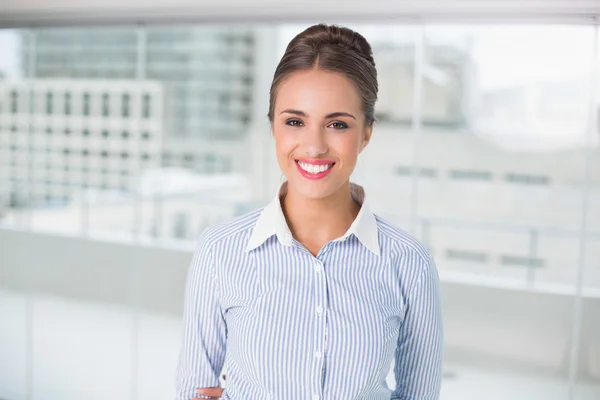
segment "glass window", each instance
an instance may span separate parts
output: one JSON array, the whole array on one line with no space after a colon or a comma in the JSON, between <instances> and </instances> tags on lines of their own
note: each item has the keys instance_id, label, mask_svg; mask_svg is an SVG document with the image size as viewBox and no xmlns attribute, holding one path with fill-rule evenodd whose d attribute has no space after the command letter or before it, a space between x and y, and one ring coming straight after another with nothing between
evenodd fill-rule
<instances>
[{"instance_id":1,"label":"glass window","mask_svg":"<svg viewBox=\"0 0 600 400\"><path fill-rule=\"evenodd\" d=\"M360 156L351 180L365 186L374 212L423 241L434 254L444 296L446 354L441 398L514 399L568 400L568 361L573 351L571 333L581 329L577 376L582 389L573 400L600 399L599 332L594 293L600 289L600 135L590 127L591 89L600 79L592 75L595 25L460 23L401 24L389 20L356 21L345 24L363 34L372 45L379 81L375 134ZM3 197L14 202L7 214L25 215L35 229L71 229L71 233L119 233L119 246L127 246L128 240L151 233L156 241L193 240L197 230L266 204L281 181L264 113L273 69L291 39L307 24L208 24L35 28L12 32L8 42L0 29L0 73L17 82L31 73L45 83L36 89L41 106L42 138L34 137L32 145L52 150L49 154L30 153L26 139L28 120L2 120L3 128L13 132L1 149L13 148L6 173L19 188ZM160 341L171 355L179 343L180 311L171 295L182 290L140 290L145 282L125 279L118 272L144 265L144 274L164 273L179 262L167 254L159 267L137 249L133 258L110 253L116 268L105 268L86 253L67 274L78 277L72 289L62 284L58 297L68 305L55 314L33 313L31 324L10 317L9 328L33 326L34 332L11 331L0 337L0 348L24 349L5 364L19 366L29 353L34 369L14 368L16 377L0 373L0 387L8 393L27 395L14 382L41 382L50 375L54 384L35 388L51 397L88 390L78 385L101 375L107 383L97 395L110 400L128 397L130 321L118 314L106 322L114 304L141 294L138 364L147 366L133 390L141 397L173 398L172 385L162 379L173 369L147 342ZM27 165L39 165L32 179L50 183L39 200L51 195L58 207L68 184L78 202L70 208L24 209L31 187ZM24 112L26 91L7 84L3 98L3 113ZM209 174L226 174L240 186L190 193L190 187L200 187ZM64 125L59 114L78 114L80 99L83 123ZM118 334L108 347L96 338L106 332ZM11 339L39 337L33 349ZM576 293L583 293L582 314L575 313ZM584 286L578 287L579 264L585 264ZM115 193L124 184L144 191ZM97 360L94 371L80 367L89 359ZM581 252L582 220L585 224L585 252ZM98 285L98 271L113 275ZM38 307L36 293L28 293L27 301ZM52 360L61 358L63 368L52 368ZM582 325L574 326L572 315L581 315ZM83 324L69 324L81 315L87 316ZM161 197L163 186L176 193ZM96 305L87 309L86 292ZM101 244L86 241L91 251ZM161 281L150 274L146 283ZM89 326L106 331L89 332Z\"/></svg>"},{"instance_id":2,"label":"glass window","mask_svg":"<svg viewBox=\"0 0 600 400\"><path fill-rule=\"evenodd\" d=\"M122 117L127 118L130 116L130 95L128 94L123 94L122 97Z\"/></svg>"},{"instance_id":3,"label":"glass window","mask_svg":"<svg viewBox=\"0 0 600 400\"><path fill-rule=\"evenodd\" d=\"M110 115L110 99L109 94L105 93L102 96L102 116L105 117L109 117Z\"/></svg>"},{"instance_id":4,"label":"glass window","mask_svg":"<svg viewBox=\"0 0 600 400\"><path fill-rule=\"evenodd\" d=\"M83 96L82 112L84 116L89 116L90 114L90 94L88 93L84 93Z\"/></svg>"},{"instance_id":5,"label":"glass window","mask_svg":"<svg viewBox=\"0 0 600 400\"><path fill-rule=\"evenodd\" d=\"M64 98L64 109L65 115L71 115L71 94L70 92L66 92Z\"/></svg>"},{"instance_id":6,"label":"glass window","mask_svg":"<svg viewBox=\"0 0 600 400\"><path fill-rule=\"evenodd\" d=\"M50 91L49 90L46 94L46 112L49 116L50 115L53 113L53 93Z\"/></svg>"},{"instance_id":7,"label":"glass window","mask_svg":"<svg viewBox=\"0 0 600 400\"><path fill-rule=\"evenodd\" d=\"M147 93L143 95L143 99L142 114L143 118L148 119L150 118L151 110L151 96Z\"/></svg>"},{"instance_id":8,"label":"glass window","mask_svg":"<svg viewBox=\"0 0 600 400\"><path fill-rule=\"evenodd\" d=\"M16 90L12 90L14 91L11 91L11 112L14 114L18 113L18 94Z\"/></svg>"}]
</instances>

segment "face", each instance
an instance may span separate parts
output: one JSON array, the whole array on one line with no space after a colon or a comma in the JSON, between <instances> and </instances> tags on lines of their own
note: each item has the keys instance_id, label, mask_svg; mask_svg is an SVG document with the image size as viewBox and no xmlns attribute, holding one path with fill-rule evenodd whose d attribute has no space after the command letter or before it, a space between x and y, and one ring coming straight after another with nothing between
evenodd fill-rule
<instances>
[{"instance_id":1,"label":"face","mask_svg":"<svg viewBox=\"0 0 600 400\"><path fill-rule=\"evenodd\" d=\"M288 180L288 189L303 197L314 199L321 199L333 195L347 183L355 167L358 156L370 140L372 126L366 126L362 103L358 90L350 79L341 74L317 70L295 72L282 82L277 91L272 124L278 162L281 169Z\"/></svg>"}]
</instances>

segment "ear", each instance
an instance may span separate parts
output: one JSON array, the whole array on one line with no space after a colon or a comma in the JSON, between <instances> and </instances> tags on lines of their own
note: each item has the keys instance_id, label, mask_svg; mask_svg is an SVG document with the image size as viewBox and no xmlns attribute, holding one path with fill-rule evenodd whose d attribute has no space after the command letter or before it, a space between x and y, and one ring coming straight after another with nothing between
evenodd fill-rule
<instances>
[{"instance_id":1,"label":"ear","mask_svg":"<svg viewBox=\"0 0 600 400\"><path fill-rule=\"evenodd\" d=\"M374 122L365 129L365 133L360 149L359 153L363 151L365 147L369 144L372 135Z\"/></svg>"}]
</instances>

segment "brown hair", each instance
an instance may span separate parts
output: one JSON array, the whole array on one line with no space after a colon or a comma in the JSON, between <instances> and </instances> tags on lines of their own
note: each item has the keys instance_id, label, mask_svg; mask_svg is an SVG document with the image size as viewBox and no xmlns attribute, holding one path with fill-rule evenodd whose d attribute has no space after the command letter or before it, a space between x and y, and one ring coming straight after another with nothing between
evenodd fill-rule
<instances>
[{"instance_id":1,"label":"brown hair","mask_svg":"<svg viewBox=\"0 0 600 400\"><path fill-rule=\"evenodd\" d=\"M288 45L284 54L275 71L270 91L270 100L268 118L272 122L274 118L274 109L277 90L281 83L294 72L301 70L318 69L343 74L353 81L360 93L367 125L371 125L375 121L374 108L378 91L377 74L370 44L362 35L348 28L332 25L318 24L310 27L297 35Z\"/></svg>"}]
</instances>

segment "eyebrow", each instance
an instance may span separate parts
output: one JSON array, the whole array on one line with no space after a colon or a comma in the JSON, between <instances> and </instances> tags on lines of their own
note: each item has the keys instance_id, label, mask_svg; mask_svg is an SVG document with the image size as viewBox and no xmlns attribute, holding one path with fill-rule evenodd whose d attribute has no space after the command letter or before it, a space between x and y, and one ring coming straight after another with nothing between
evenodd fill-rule
<instances>
[{"instance_id":1,"label":"eyebrow","mask_svg":"<svg viewBox=\"0 0 600 400\"><path fill-rule=\"evenodd\" d=\"M349 117L356 120L355 116L349 113L343 112L334 112L325 116L325 118L330 119L328 118L345 117ZM281 112L280 115L286 113L287 113L304 117L307 117L307 114L302 111L291 109L286 109Z\"/></svg>"}]
</instances>

